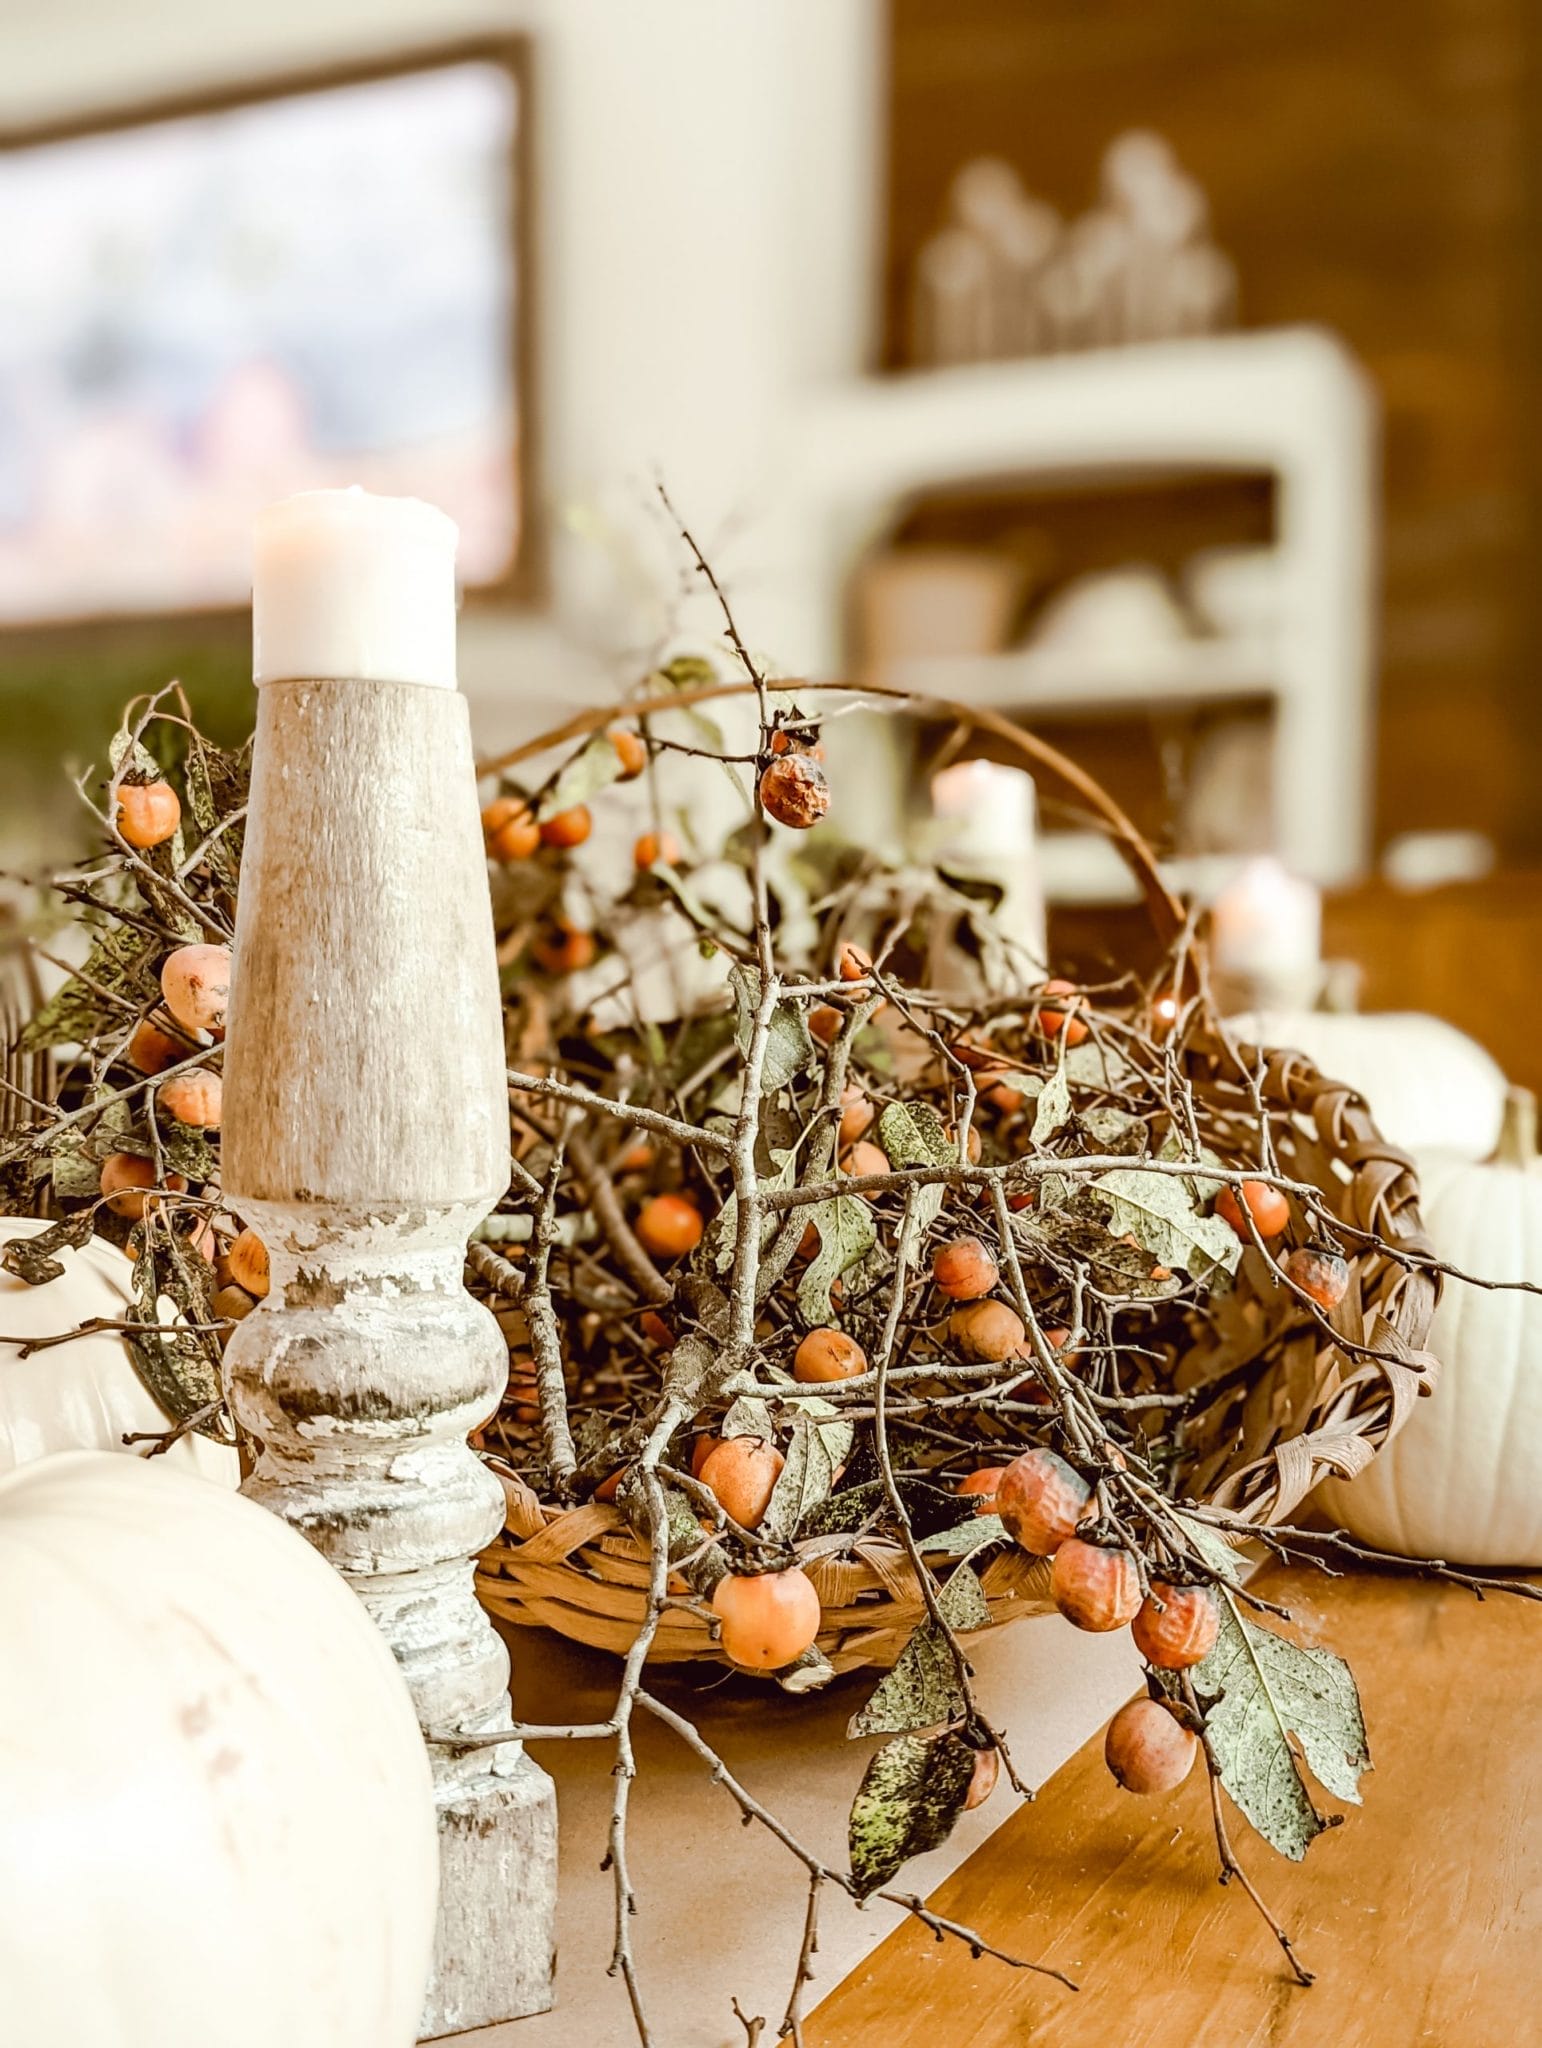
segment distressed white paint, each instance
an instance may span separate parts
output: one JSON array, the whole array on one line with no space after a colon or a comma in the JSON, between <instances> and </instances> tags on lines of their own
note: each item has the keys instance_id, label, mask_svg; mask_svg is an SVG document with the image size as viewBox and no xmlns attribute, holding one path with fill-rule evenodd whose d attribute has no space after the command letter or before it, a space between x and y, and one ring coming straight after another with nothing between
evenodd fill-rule
<instances>
[{"instance_id":1,"label":"distressed white paint","mask_svg":"<svg viewBox=\"0 0 1542 2048\"><path fill-rule=\"evenodd\" d=\"M508 1365L497 1323L461 1286L465 1238L506 1187L510 1165L501 1012L465 699L439 687L335 679L266 682L261 690L226 1057L223 1156L229 1202L269 1245L271 1292L233 1334L224 1365L232 1408L264 1446L245 1491L301 1530L353 1585L394 1650L426 1732L491 1732L510 1725L508 1652L474 1599L470 1559L502 1525L502 1491L464 1440L497 1406ZM550 2002L556 1821L550 1781L513 1741L463 1755L430 1743L439 1808L442 1873L437 1958L423 2025L427 2036L541 2010Z\"/></svg>"}]
</instances>

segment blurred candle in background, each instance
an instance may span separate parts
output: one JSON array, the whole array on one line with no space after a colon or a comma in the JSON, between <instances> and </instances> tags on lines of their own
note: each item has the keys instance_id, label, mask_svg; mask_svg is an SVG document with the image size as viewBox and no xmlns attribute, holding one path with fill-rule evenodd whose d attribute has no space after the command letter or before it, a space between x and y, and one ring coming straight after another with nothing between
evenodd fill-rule
<instances>
[{"instance_id":1,"label":"blurred candle in background","mask_svg":"<svg viewBox=\"0 0 1542 2048\"><path fill-rule=\"evenodd\" d=\"M446 514L422 500L379 496L355 487L302 493L269 505L257 518L254 531L253 654L255 682L342 678L456 689L456 525Z\"/></svg>"},{"instance_id":2,"label":"blurred candle in background","mask_svg":"<svg viewBox=\"0 0 1542 2048\"><path fill-rule=\"evenodd\" d=\"M932 780L934 858L947 870L1000 887L1003 893L994 921L1013 954L1017 980L1026 966L1043 971L1047 957L1045 906L1038 850L1035 782L1026 771L985 759L967 759L939 771Z\"/></svg>"},{"instance_id":3,"label":"blurred candle in background","mask_svg":"<svg viewBox=\"0 0 1542 2048\"><path fill-rule=\"evenodd\" d=\"M1211 915L1212 963L1217 989L1225 1006L1236 1008L1309 1005L1318 993L1321 980L1321 894L1313 885L1292 875L1272 856L1250 860L1215 899Z\"/></svg>"}]
</instances>

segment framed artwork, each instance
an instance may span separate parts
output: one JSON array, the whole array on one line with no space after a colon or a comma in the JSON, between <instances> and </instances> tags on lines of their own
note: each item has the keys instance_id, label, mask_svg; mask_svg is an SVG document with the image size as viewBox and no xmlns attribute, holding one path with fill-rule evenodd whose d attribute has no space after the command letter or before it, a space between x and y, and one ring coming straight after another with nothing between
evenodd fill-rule
<instances>
[{"instance_id":1,"label":"framed artwork","mask_svg":"<svg viewBox=\"0 0 1542 2048\"><path fill-rule=\"evenodd\" d=\"M531 589L529 359L529 66L523 41L469 44L0 138L0 625L223 610L248 601L251 518L264 503L295 490L349 484L431 500L459 522L465 587L525 594Z\"/></svg>"}]
</instances>

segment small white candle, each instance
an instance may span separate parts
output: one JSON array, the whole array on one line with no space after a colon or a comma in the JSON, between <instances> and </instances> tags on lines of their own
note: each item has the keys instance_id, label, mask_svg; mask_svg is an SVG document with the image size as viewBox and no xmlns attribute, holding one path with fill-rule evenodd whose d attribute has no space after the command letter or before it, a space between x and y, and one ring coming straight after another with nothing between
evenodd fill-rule
<instances>
[{"instance_id":1,"label":"small white candle","mask_svg":"<svg viewBox=\"0 0 1542 2048\"><path fill-rule=\"evenodd\" d=\"M954 828L947 837L947 849L965 854L1034 858L1036 847L1036 788L1027 772L986 759L967 759L939 771L932 779L933 814Z\"/></svg>"},{"instance_id":2,"label":"small white candle","mask_svg":"<svg viewBox=\"0 0 1542 2048\"><path fill-rule=\"evenodd\" d=\"M942 864L1000 885L1004 893L994 918L1004 937L1039 966L1046 958L1045 905L1038 857L1036 785L1027 771L985 759L966 759L937 772L931 786L937 855Z\"/></svg>"},{"instance_id":3,"label":"small white candle","mask_svg":"<svg viewBox=\"0 0 1542 2048\"><path fill-rule=\"evenodd\" d=\"M1276 859L1252 859L1218 896L1212 908L1211 932L1213 961L1217 973L1227 978L1284 988L1298 983L1303 989L1315 979L1320 967L1321 929L1321 896L1315 886L1290 874Z\"/></svg>"},{"instance_id":4,"label":"small white candle","mask_svg":"<svg viewBox=\"0 0 1542 2048\"><path fill-rule=\"evenodd\" d=\"M253 650L255 682L348 678L456 689L455 555L459 529L447 515L419 499L381 497L356 488L303 493L272 504L259 514L254 529Z\"/></svg>"}]
</instances>

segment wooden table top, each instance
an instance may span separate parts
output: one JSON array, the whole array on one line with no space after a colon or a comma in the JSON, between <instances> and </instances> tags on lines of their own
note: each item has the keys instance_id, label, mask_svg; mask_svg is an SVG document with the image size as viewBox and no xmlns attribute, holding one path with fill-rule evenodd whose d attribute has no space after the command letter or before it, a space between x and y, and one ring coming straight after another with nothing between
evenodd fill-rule
<instances>
[{"instance_id":1,"label":"wooden table top","mask_svg":"<svg viewBox=\"0 0 1542 2048\"><path fill-rule=\"evenodd\" d=\"M1026 2042L1096 2048L1516 2048L1542 2038L1542 1606L1383 1575L1330 1580L1306 1571L1272 1569L1256 1582L1316 1638L1350 1658L1361 1688L1375 1769L1363 1780L1364 1806L1315 1843L1301 1866L1280 1859L1231 1813L1236 1851L1319 1980L1309 1990L1294 1985L1270 1932L1238 1886L1220 1888L1202 1767L1168 1800L1137 1800L1116 1788L1102 1765L1100 1734L935 1893L930 1903L1006 1950L1066 1969L1082 1987L1076 1994L905 1925L818 2006L805 2031L812 2048L1021 2048Z\"/></svg>"}]
</instances>

